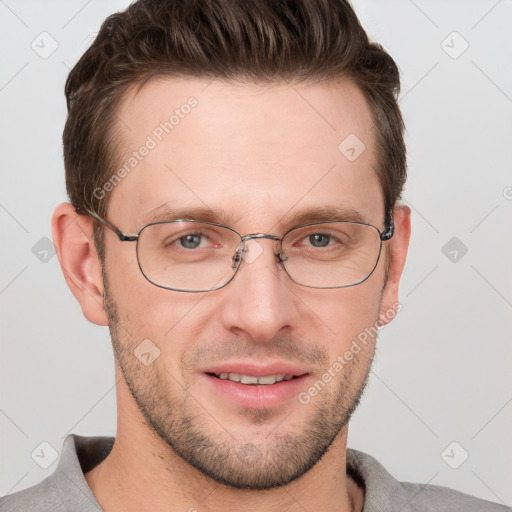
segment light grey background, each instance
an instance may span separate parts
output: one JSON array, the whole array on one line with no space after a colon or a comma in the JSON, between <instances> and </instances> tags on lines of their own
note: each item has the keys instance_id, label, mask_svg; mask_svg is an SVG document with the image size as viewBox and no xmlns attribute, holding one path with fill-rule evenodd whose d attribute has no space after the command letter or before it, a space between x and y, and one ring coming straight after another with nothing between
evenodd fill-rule
<instances>
[{"instance_id":1,"label":"light grey background","mask_svg":"<svg viewBox=\"0 0 512 512\"><path fill-rule=\"evenodd\" d=\"M391 53L401 67L403 86L401 105L406 120L409 157L409 178L404 198L413 210L413 234L401 291L402 311L391 325L383 329L370 382L363 402L352 422L349 445L374 455L397 479L444 485L493 501L512 503L512 395L511 374L512 288L511 284L512 178L512 1L355 0L355 7L365 29ZM30 456L45 441L60 452L63 438L71 431L85 435L114 434L116 429L113 359L107 330L87 323L64 281L56 258L44 237L50 237L50 217L54 206L65 199L61 138L66 113L63 87L68 72L88 46L105 16L128 5L128 1L44 1L0 0L0 56L1 158L0 216L2 241L0 287L1 321L0 494L15 492L36 483L53 472L56 463L43 470Z\"/></svg>"}]
</instances>

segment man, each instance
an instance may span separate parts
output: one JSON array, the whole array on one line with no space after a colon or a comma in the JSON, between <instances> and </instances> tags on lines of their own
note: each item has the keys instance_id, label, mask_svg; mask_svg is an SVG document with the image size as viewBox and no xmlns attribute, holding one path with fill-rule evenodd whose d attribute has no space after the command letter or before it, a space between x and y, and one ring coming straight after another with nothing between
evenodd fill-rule
<instances>
[{"instance_id":1,"label":"man","mask_svg":"<svg viewBox=\"0 0 512 512\"><path fill-rule=\"evenodd\" d=\"M116 362L118 421L116 438L66 437L58 469L41 484L1 500L0 511L130 511L209 510L294 511L507 510L500 506L440 487L399 483L371 456L347 448L348 422L362 395L375 351L377 328L391 321L399 308L398 288L410 236L410 210L398 203L406 177L402 119L396 101L399 86L398 69L382 48L370 42L346 1L285 2L189 1L140 1L105 21L95 41L71 72L66 87L69 114L64 133L66 181L71 203L58 206L53 217L54 240L66 281L89 321L110 327Z\"/></svg>"}]
</instances>

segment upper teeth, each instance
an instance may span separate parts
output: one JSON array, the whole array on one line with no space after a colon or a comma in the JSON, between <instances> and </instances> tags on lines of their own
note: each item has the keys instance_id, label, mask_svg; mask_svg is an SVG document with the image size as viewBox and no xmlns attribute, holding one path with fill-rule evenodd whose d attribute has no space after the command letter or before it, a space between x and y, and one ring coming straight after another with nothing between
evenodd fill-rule
<instances>
[{"instance_id":1,"label":"upper teeth","mask_svg":"<svg viewBox=\"0 0 512 512\"><path fill-rule=\"evenodd\" d=\"M243 384L251 384L270 385L278 382L290 380L293 378L293 374L281 374L266 376L259 377L239 374L235 373L226 373L224 372L217 375L220 379L224 379L230 380L234 382L239 382Z\"/></svg>"}]
</instances>

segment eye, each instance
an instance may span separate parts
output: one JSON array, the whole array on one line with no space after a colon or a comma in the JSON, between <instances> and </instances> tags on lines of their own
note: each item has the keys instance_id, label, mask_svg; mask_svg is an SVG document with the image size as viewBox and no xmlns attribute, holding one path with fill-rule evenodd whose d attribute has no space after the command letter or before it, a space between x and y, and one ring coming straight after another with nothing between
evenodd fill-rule
<instances>
[{"instance_id":1,"label":"eye","mask_svg":"<svg viewBox=\"0 0 512 512\"><path fill-rule=\"evenodd\" d=\"M182 231L178 233L164 233L164 237L159 245L164 249L169 250L185 250L190 251L200 249L205 249L208 247L216 246L209 236L200 231Z\"/></svg>"},{"instance_id":2,"label":"eye","mask_svg":"<svg viewBox=\"0 0 512 512\"><path fill-rule=\"evenodd\" d=\"M181 237L178 240L181 246L186 249L194 249L198 248L201 244L203 237L201 233L192 233Z\"/></svg>"},{"instance_id":3,"label":"eye","mask_svg":"<svg viewBox=\"0 0 512 512\"><path fill-rule=\"evenodd\" d=\"M292 230L286 238L285 244L288 249L307 251L310 255L314 252L318 254L335 251L339 251L348 249L353 241L351 234L344 230L347 226L339 226L329 225L328 227L322 226L309 226Z\"/></svg>"},{"instance_id":4,"label":"eye","mask_svg":"<svg viewBox=\"0 0 512 512\"><path fill-rule=\"evenodd\" d=\"M330 235L319 233L315 233L317 234L313 234L308 237L309 244L314 247L324 247L328 246L331 240L331 239Z\"/></svg>"}]
</instances>

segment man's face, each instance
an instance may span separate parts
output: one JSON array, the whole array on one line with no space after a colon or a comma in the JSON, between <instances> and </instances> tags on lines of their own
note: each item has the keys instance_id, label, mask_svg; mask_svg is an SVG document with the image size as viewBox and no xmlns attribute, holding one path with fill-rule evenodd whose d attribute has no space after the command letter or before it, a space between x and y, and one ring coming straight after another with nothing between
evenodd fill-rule
<instances>
[{"instance_id":1,"label":"man's face","mask_svg":"<svg viewBox=\"0 0 512 512\"><path fill-rule=\"evenodd\" d=\"M343 431L363 389L374 352L375 339L370 337L341 369L333 370L333 364L348 351L358 335L378 320L387 261L384 252L374 273L361 285L335 289L313 289L294 284L280 266L274 254L275 240L250 241L263 249L251 263L244 261L233 281L219 291L188 293L158 288L145 279L137 264L136 243L120 243L112 232L105 230L106 257L105 267L110 325L116 356L129 389L148 425L184 460L216 480L235 487L259 489L285 484L309 470L323 455L339 432ZM328 208L356 210L365 221L384 230L384 200L375 170L376 158L371 115L360 91L348 82L337 84L251 86L187 79L162 79L150 81L138 94L129 94L119 109L118 137L122 142L122 163L151 138L157 143L110 194L107 218L127 234L135 233L150 221L174 218L189 218L190 209L207 209L242 234L265 233L281 236L296 223L295 216ZM242 384L218 377L222 372L253 376L294 375L294 379L267 385ZM191 97L198 101L168 133L154 130ZM367 147L355 160L340 152L338 145L352 133ZM161 351L152 364L144 365L133 353L145 339ZM315 396L307 391L320 379L324 384ZM331 369L331 377L326 384L322 376Z\"/></svg>"}]
</instances>

